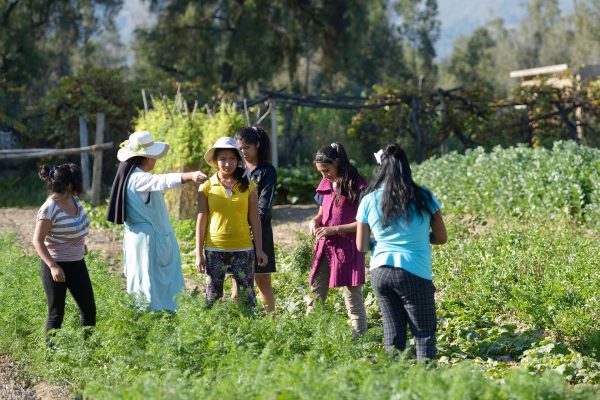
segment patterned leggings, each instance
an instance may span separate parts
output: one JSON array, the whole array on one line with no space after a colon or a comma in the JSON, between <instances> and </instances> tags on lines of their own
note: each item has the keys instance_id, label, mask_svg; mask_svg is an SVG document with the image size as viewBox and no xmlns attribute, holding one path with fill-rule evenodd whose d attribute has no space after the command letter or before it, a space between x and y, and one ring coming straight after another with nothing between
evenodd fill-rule
<instances>
[{"instance_id":1,"label":"patterned leggings","mask_svg":"<svg viewBox=\"0 0 600 400\"><path fill-rule=\"evenodd\" d=\"M206 287L206 296L208 305L212 304L218 299L223 298L223 286L226 273L231 273L238 286L240 297L249 307L254 308L256 305L256 299L254 287L254 276L255 254L254 249L250 250L223 252L206 250L207 275L210 279Z\"/></svg>"}]
</instances>

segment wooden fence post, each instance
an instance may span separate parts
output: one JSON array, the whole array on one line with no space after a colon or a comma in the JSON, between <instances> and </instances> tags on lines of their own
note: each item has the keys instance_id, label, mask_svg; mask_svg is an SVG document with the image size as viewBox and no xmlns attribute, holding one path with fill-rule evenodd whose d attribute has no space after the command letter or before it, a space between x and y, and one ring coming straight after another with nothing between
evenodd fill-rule
<instances>
[{"instance_id":1,"label":"wooden fence post","mask_svg":"<svg viewBox=\"0 0 600 400\"><path fill-rule=\"evenodd\" d=\"M81 169L83 180L83 190L86 195L90 187L90 182L89 159L89 154L83 151L80 156L81 164ZM87 124L83 116L79 116L79 127L80 143L80 147L88 147L88 131Z\"/></svg>"},{"instance_id":2,"label":"wooden fence post","mask_svg":"<svg viewBox=\"0 0 600 400\"><path fill-rule=\"evenodd\" d=\"M99 205L102 185L102 176L103 154L103 150L94 151L94 156L93 173L92 186L91 203L93 207ZM97 113L96 129L95 144L98 145L103 143L104 139L105 113Z\"/></svg>"},{"instance_id":3,"label":"wooden fence post","mask_svg":"<svg viewBox=\"0 0 600 400\"><path fill-rule=\"evenodd\" d=\"M271 161L272 165L276 168L278 167L278 155L277 132L277 123L276 102L274 98L271 101Z\"/></svg>"},{"instance_id":4,"label":"wooden fence post","mask_svg":"<svg viewBox=\"0 0 600 400\"><path fill-rule=\"evenodd\" d=\"M143 101L144 107L144 118L145 118L148 112L148 107L147 100L146 96L145 89L141 89Z\"/></svg>"}]
</instances>

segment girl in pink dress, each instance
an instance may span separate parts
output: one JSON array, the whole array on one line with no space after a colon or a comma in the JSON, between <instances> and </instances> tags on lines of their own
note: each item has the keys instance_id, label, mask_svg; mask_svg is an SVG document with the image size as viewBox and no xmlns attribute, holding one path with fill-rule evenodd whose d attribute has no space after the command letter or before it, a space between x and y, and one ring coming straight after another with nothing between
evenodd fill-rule
<instances>
[{"instance_id":1,"label":"girl in pink dress","mask_svg":"<svg viewBox=\"0 0 600 400\"><path fill-rule=\"evenodd\" d=\"M354 333L363 333L367 329L366 314L362 296L362 286L365 282L365 257L356 248L356 214L361 191L367 187L367 182L359 175L357 169L350 163L342 144L334 143L323 147L316 154L314 164L323 177L316 190L315 199L320 206L318 214L309 224L310 233L316 237L313 265L309 279L312 295L308 303L308 312L312 311L314 299L324 301L327 297L329 288L342 287L347 309Z\"/></svg>"}]
</instances>

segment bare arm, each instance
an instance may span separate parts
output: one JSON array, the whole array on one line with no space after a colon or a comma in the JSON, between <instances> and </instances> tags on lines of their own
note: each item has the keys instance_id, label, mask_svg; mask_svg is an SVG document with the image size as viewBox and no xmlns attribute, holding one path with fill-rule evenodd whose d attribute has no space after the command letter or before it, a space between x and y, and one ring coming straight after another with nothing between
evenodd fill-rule
<instances>
[{"instance_id":1,"label":"bare arm","mask_svg":"<svg viewBox=\"0 0 600 400\"><path fill-rule=\"evenodd\" d=\"M361 252L368 252L370 248L370 228L368 224L360 222L357 222L356 235L356 243L357 249Z\"/></svg>"},{"instance_id":2,"label":"bare arm","mask_svg":"<svg viewBox=\"0 0 600 400\"><path fill-rule=\"evenodd\" d=\"M51 256L44 242L45 239L52 225L51 220L41 219L36 222L32 243L38 255L51 271L54 282L64 282L65 280L64 273L62 269Z\"/></svg>"},{"instance_id":3,"label":"bare arm","mask_svg":"<svg viewBox=\"0 0 600 400\"><path fill-rule=\"evenodd\" d=\"M439 245L447 243L448 238L447 233L444 222L442 216L441 211L438 211L433 214L431 218L431 224L430 243Z\"/></svg>"},{"instance_id":4,"label":"bare arm","mask_svg":"<svg viewBox=\"0 0 600 400\"><path fill-rule=\"evenodd\" d=\"M267 264L268 260L266 255L263 251L262 246L262 230L260 217L258 209L258 197L255 189L250 194L249 198L248 209L248 221L252 230L256 255L258 262L258 266L263 266Z\"/></svg>"},{"instance_id":5,"label":"bare arm","mask_svg":"<svg viewBox=\"0 0 600 400\"><path fill-rule=\"evenodd\" d=\"M206 270L206 261L204 251L204 245L208 220L208 203L206 195L202 192L198 192L198 210L196 228L196 245L195 249L196 257L196 267L199 272L204 273Z\"/></svg>"},{"instance_id":6,"label":"bare arm","mask_svg":"<svg viewBox=\"0 0 600 400\"><path fill-rule=\"evenodd\" d=\"M348 224L326 227L319 227L315 229L315 235L317 239L318 239L324 236L329 236L338 234L343 233L352 233L357 231L357 221Z\"/></svg>"},{"instance_id":7,"label":"bare arm","mask_svg":"<svg viewBox=\"0 0 600 400\"><path fill-rule=\"evenodd\" d=\"M323 212L323 208L319 206L319 210L317 214L314 218L309 221L309 232L311 235L315 235L315 233L316 229L320 227L322 222Z\"/></svg>"}]
</instances>

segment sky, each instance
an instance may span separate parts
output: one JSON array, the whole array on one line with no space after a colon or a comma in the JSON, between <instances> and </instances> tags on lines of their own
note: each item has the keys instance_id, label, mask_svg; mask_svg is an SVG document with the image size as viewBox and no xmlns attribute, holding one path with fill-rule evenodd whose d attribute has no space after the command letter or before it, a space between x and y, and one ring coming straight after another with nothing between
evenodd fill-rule
<instances>
[{"instance_id":1,"label":"sky","mask_svg":"<svg viewBox=\"0 0 600 400\"><path fill-rule=\"evenodd\" d=\"M478 27L493 19L500 17L504 20L506 28L516 27L527 14L527 0L438 0L439 13L438 17L441 22L441 31L440 38L436 45L438 59L447 58L452 52L454 41L461 36L467 36ZM155 23L156 19L148 10L148 5L141 0L125 0L122 10L117 17L116 24L124 43L129 43L133 36L133 32L136 27L147 27ZM573 11L574 0L559 0L559 4L563 13L569 13Z\"/></svg>"}]
</instances>

